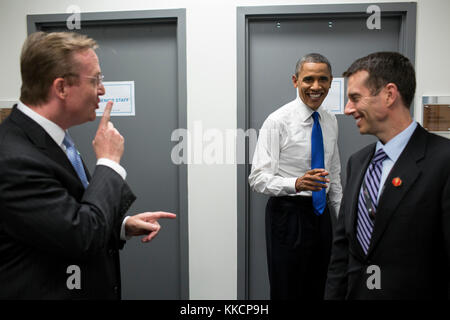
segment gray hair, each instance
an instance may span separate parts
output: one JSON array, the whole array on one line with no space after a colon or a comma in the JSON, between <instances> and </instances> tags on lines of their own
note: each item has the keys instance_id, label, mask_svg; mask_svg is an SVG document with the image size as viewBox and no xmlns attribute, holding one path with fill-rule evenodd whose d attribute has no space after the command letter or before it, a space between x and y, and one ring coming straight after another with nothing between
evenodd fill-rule
<instances>
[{"instance_id":1,"label":"gray hair","mask_svg":"<svg viewBox=\"0 0 450 320\"><path fill-rule=\"evenodd\" d=\"M324 56L318 53L310 53L305 55L297 62L295 70L295 76L298 77L298 73L299 74L304 63L325 63L327 66L330 74L332 77L332 69L330 64L327 58Z\"/></svg>"}]
</instances>

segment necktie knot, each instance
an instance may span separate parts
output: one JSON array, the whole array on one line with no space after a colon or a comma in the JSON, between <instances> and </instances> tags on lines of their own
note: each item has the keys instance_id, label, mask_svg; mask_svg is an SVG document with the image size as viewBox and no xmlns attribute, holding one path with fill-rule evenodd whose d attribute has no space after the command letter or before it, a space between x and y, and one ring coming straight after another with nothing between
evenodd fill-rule
<instances>
[{"instance_id":1,"label":"necktie knot","mask_svg":"<svg viewBox=\"0 0 450 320\"><path fill-rule=\"evenodd\" d=\"M74 147L74 143L69 134L67 132L64 137L63 143L66 147L67 148Z\"/></svg>"},{"instance_id":2,"label":"necktie knot","mask_svg":"<svg viewBox=\"0 0 450 320\"><path fill-rule=\"evenodd\" d=\"M317 122L319 120L318 115L319 117L319 113L316 111L314 112L313 112L312 116L314 120L314 122Z\"/></svg>"},{"instance_id":3,"label":"necktie knot","mask_svg":"<svg viewBox=\"0 0 450 320\"><path fill-rule=\"evenodd\" d=\"M386 159L387 158L387 154L385 152L381 147L375 154L373 157L371 162L375 165L376 164L380 163Z\"/></svg>"}]
</instances>

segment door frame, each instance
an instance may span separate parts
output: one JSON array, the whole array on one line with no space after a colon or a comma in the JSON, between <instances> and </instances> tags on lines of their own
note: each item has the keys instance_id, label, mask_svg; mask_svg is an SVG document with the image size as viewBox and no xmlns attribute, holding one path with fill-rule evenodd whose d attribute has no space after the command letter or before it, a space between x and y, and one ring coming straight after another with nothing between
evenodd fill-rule
<instances>
[{"instance_id":1,"label":"door frame","mask_svg":"<svg viewBox=\"0 0 450 320\"><path fill-rule=\"evenodd\" d=\"M312 5L278 6L244 7L237 7L237 128L242 129L246 132L250 127L249 99L249 23L253 21L272 19L296 19L320 17L338 18L343 17L370 17L366 10L372 3L346 4ZM250 237L249 201L250 189L248 183L248 177L251 167L249 159L249 142L247 138L244 152L245 158L245 164L237 164L237 171L237 255L237 296L238 300L249 299L249 251ZM416 25L416 3L375 3L381 10L381 16L401 16L400 42L400 52L409 58L414 66L415 60Z\"/></svg>"},{"instance_id":2,"label":"door frame","mask_svg":"<svg viewBox=\"0 0 450 320\"><path fill-rule=\"evenodd\" d=\"M187 128L187 96L186 73L186 9L170 9L166 10L119 11L115 12L93 12L81 13L81 23L90 26L97 25L111 25L145 23L151 24L160 22L165 23L169 22L176 23L177 29L176 33L177 53L178 111L178 128ZM177 185L180 208L176 218L179 222L180 232L179 236L180 260L180 276L179 293L182 300L189 300L189 248L188 225L188 189L187 164L180 164L178 168L179 185ZM27 29L28 35L32 33L40 30L44 27L64 27L68 18L72 13L64 14L37 14L27 15Z\"/></svg>"}]
</instances>

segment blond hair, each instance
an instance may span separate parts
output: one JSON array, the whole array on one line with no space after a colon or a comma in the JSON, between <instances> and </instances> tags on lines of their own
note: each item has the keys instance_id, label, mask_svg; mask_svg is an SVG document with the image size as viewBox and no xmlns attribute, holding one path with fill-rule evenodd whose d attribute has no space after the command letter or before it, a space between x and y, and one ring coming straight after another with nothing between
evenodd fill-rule
<instances>
[{"instance_id":1,"label":"blond hair","mask_svg":"<svg viewBox=\"0 0 450 320\"><path fill-rule=\"evenodd\" d=\"M23 46L20 58L22 83L20 100L25 104L38 105L42 104L48 101L49 90L54 80L59 77L65 77L71 85L74 79L78 74L79 66L73 58L74 53L90 49L96 49L98 46L96 41L84 35L71 32L57 32L51 33L37 32L29 35Z\"/></svg>"}]
</instances>

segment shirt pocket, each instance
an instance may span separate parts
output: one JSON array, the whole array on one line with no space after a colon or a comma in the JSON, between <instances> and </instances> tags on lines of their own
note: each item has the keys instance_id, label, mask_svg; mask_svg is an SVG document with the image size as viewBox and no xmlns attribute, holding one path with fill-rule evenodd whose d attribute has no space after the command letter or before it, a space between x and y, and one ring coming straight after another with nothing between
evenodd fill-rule
<instances>
[{"instance_id":1,"label":"shirt pocket","mask_svg":"<svg viewBox=\"0 0 450 320\"><path fill-rule=\"evenodd\" d=\"M296 166L300 166L302 169L306 169L310 167L311 153L311 143L308 139L300 138L300 136L296 136L295 139L291 138L289 142L282 150L282 159L280 158L281 162L292 165Z\"/></svg>"}]
</instances>

